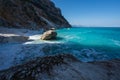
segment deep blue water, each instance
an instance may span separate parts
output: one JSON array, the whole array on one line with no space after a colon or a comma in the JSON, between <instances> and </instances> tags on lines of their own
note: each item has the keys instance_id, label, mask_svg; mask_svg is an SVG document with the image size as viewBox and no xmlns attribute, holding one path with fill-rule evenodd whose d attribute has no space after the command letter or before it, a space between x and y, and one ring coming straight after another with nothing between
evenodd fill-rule
<instances>
[{"instance_id":1,"label":"deep blue water","mask_svg":"<svg viewBox=\"0 0 120 80\"><path fill-rule=\"evenodd\" d=\"M48 54L65 53L69 53L74 55L80 59L80 60L85 61L89 61L102 60L115 59L119 59L120 57L120 28L114 27L104 28L106 27L82 27L78 28L70 28L57 30L58 34L58 40L56 41L60 42L60 44L52 45L54 46L50 47L50 50Z\"/></svg>"}]
</instances>

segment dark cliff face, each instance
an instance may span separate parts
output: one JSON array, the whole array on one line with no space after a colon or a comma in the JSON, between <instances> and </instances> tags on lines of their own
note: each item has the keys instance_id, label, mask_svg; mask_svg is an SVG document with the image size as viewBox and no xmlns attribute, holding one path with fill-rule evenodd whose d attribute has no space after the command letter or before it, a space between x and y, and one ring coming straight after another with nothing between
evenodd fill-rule
<instances>
[{"instance_id":1,"label":"dark cliff face","mask_svg":"<svg viewBox=\"0 0 120 80\"><path fill-rule=\"evenodd\" d=\"M0 26L4 26L18 28L22 28L33 29L35 30L43 28L46 29L53 28L53 27L55 28L70 27L70 25L67 21L62 15L60 9L55 7L55 4L49 0L0 0Z\"/></svg>"}]
</instances>

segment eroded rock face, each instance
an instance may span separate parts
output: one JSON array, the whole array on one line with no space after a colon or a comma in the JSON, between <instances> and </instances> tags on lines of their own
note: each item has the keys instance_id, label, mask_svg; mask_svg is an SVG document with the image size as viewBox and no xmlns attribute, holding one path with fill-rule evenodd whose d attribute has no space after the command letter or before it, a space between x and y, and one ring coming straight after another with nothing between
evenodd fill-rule
<instances>
[{"instance_id":1,"label":"eroded rock face","mask_svg":"<svg viewBox=\"0 0 120 80\"><path fill-rule=\"evenodd\" d=\"M63 55L49 56L41 58L38 58L25 64L15 67L11 68L7 70L1 71L0 74L0 80L40 80L38 79L42 80L44 80L40 78L44 78L46 80L48 80L41 76L39 76L45 73L47 73L47 75L51 75L52 72L50 71L55 67L53 66L57 66L62 64L66 64L65 62L67 61L71 62L71 61L75 62L73 61L79 61L74 57L72 55L66 54L67 55Z\"/></svg>"},{"instance_id":2,"label":"eroded rock face","mask_svg":"<svg viewBox=\"0 0 120 80\"><path fill-rule=\"evenodd\" d=\"M0 80L120 80L120 64L120 60L103 61L99 62L93 62L87 63L81 62L78 60L73 56L69 54L60 54L62 55L48 56L44 57L35 59L31 61L27 62L29 63L24 64L14 67L11 68L6 70L0 71Z\"/></svg>"},{"instance_id":3,"label":"eroded rock face","mask_svg":"<svg viewBox=\"0 0 120 80\"><path fill-rule=\"evenodd\" d=\"M25 28L30 29L34 30L33 29L37 30L42 28L46 29L50 29L52 27L57 28L66 27L70 27L70 25L64 17L63 17L59 8L56 8L53 2L50 1L52 0L0 0L0 26L4 26L18 28Z\"/></svg>"},{"instance_id":4,"label":"eroded rock face","mask_svg":"<svg viewBox=\"0 0 120 80\"><path fill-rule=\"evenodd\" d=\"M41 37L42 40L47 40L56 39L57 35L57 31L56 33L55 30L49 30L45 32L44 32L42 36Z\"/></svg>"}]
</instances>

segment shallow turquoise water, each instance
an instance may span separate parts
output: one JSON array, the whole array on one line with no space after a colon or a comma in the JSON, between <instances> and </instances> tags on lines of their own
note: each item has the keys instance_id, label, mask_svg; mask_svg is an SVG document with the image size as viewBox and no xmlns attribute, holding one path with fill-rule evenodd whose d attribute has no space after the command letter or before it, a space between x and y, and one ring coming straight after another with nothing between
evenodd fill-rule
<instances>
[{"instance_id":1,"label":"shallow turquoise water","mask_svg":"<svg viewBox=\"0 0 120 80\"><path fill-rule=\"evenodd\" d=\"M59 44L53 45L50 50L49 55L51 51L51 54L62 53L60 52L65 53L70 53L74 55L80 59L80 60L85 61L101 60L112 59L116 59L120 58L120 28L102 28L102 27L97 28L93 27L95 28L85 27L84 27L79 28L70 28L57 30L58 34L58 39L57 41L61 43Z\"/></svg>"},{"instance_id":2,"label":"shallow turquoise water","mask_svg":"<svg viewBox=\"0 0 120 80\"><path fill-rule=\"evenodd\" d=\"M28 42L24 43L12 43L0 44L0 67L2 64L4 68L3 62L6 66L7 65L9 64L5 64L6 59L12 60L12 61L7 63L11 64L16 63L21 63L25 61L30 60L36 57L49 55L60 54L64 53L71 54L78 58L79 60L84 61L94 61L105 60L116 59L120 59L120 28L101 28L85 27L82 27L78 28L69 28L61 29L57 30L58 35L57 36L57 40L48 41L44 41L39 39ZM40 36L35 36L33 37L37 38Z\"/></svg>"},{"instance_id":3,"label":"shallow turquoise water","mask_svg":"<svg viewBox=\"0 0 120 80\"><path fill-rule=\"evenodd\" d=\"M45 41L39 39L40 35L33 35L32 39L33 38L36 38L31 41L30 41L23 43L4 43L0 43L0 70L9 68L9 67L21 64L37 57L42 56L58 54L63 54L61 53L67 54L71 54L78 58L80 60L85 62L90 61L96 61L107 60L116 59L120 59L120 28L101 28L85 27L81 27L79 28L71 28L61 29L57 30L58 36L57 35L57 40Z\"/></svg>"}]
</instances>

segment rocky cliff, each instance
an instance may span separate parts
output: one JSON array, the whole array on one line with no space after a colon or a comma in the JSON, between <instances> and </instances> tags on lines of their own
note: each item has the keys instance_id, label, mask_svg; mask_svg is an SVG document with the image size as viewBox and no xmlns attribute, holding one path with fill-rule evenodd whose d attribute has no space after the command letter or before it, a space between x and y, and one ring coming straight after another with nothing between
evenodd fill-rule
<instances>
[{"instance_id":1,"label":"rocky cliff","mask_svg":"<svg viewBox=\"0 0 120 80\"><path fill-rule=\"evenodd\" d=\"M0 26L12 27L17 28L24 28L33 30L37 30L42 28L47 29L55 27L54 28L70 27L70 25L67 21L62 15L60 9L55 7L55 4L49 0L0 0Z\"/></svg>"}]
</instances>

